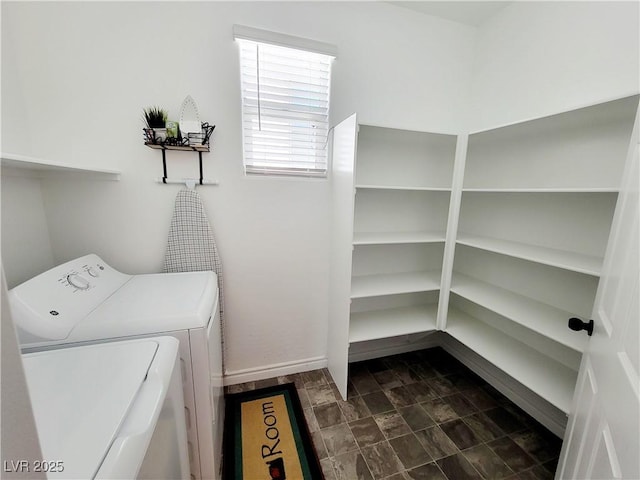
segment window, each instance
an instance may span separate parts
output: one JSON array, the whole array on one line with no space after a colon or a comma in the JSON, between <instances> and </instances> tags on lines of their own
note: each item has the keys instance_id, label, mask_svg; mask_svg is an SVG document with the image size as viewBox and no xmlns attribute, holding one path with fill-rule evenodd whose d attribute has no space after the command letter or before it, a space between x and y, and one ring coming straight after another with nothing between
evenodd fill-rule
<instances>
[{"instance_id":1,"label":"window","mask_svg":"<svg viewBox=\"0 0 640 480\"><path fill-rule=\"evenodd\" d=\"M234 35L240 46L243 143L245 173L252 174L315 176L325 177L327 172L329 100L331 64L335 51L333 47L313 41L239 26L234 26Z\"/></svg>"}]
</instances>

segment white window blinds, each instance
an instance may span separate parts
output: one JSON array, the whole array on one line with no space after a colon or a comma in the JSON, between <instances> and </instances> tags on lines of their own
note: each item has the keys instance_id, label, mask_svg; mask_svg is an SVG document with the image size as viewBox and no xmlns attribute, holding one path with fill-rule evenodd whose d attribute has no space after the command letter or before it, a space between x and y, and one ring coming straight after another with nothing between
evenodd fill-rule
<instances>
[{"instance_id":1,"label":"white window blinds","mask_svg":"<svg viewBox=\"0 0 640 480\"><path fill-rule=\"evenodd\" d=\"M245 171L250 174L264 174L314 176L327 176L327 151L330 81L331 55L247 39L235 34L240 46L243 138Z\"/></svg>"}]
</instances>

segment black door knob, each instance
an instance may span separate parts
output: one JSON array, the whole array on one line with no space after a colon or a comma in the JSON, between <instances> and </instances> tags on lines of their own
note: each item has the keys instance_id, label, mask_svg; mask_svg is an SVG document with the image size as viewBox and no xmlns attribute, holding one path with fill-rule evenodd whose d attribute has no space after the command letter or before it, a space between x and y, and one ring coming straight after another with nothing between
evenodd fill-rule
<instances>
[{"instance_id":1,"label":"black door knob","mask_svg":"<svg viewBox=\"0 0 640 480\"><path fill-rule=\"evenodd\" d=\"M586 330L589 336L592 336L594 327L594 321L592 320L585 322L578 318L569 318L568 327L573 330L576 331Z\"/></svg>"}]
</instances>

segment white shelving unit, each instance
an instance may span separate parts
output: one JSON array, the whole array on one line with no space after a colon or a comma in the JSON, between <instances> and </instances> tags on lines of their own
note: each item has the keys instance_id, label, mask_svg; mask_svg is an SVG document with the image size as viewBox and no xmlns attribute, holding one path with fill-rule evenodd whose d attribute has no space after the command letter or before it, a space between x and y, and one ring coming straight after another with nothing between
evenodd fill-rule
<instances>
[{"instance_id":1,"label":"white shelving unit","mask_svg":"<svg viewBox=\"0 0 640 480\"><path fill-rule=\"evenodd\" d=\"M396 294L435 291L439 290L440 286L441 271L435 271L431 272L412 272L393 274L381 274L352 276L351 297L353 299Z\"/></svg>"},{"instance_id":2,"label":"white shelving unit","mask_svg":"<svg viewBox=\"0 0 640 480\"><path fill-rule=\"evenodd\" d=\"M349 338L351 343L368 341L381 339L399 335L408 335L422 332L435 328L437 309L436 304L411 306L352 313L350 320L350 334Z\"/></svg>"},{"instance_id":3,"label":"white shelving unit","mask_svg":"<svg viewBox=\"0 0 640 480\"><path fill-rule=\"evenodd\" d=\"M562 431L564 414L569 411L581 358L590 340L586 333L568 330L567 321L572 317L589 320L594 304L639 97L633 96L537 119L458 136L423 133L359 125L354 115L336 127L333 148L333 223L328 364L341 394L346 393L349 344L364 342L442 330L455 339L455 353L477 367L519 399L526 411L538 412L555 432ZM479 355L487 366L483 367L476 362Z\"/></svg>"},{"instance_id":4,"label":"white shelving unit","mask_svg":"<svg viewBox=\"0 0 640 480\"><path fill-rule=\"evenodd\" d=\"M555 187L544 187L540 188L464 188L462 192L474 192L497 193L617 193L619 188L612 188L608 187L596 188L592 187L588 188L574 187L576 188L568 187L561 188Z\"/></svg>"},{"instance_id":5,"label":"white shelving unit","mask_svg":"<svg viewBox=\"0 0 640 480\"><path fill-rule=\"evenodd\" d=\"M581 356L588 343L588 335L567 329L567 319L575 316L587 320L591 313L617 199L617 195L639 98L630 97L547 117L469 135L452 282L446 332L563 412L569 412Z\"/></svg>"},{"instance_id":6,"label":"white shelving unit","mask_svg":"<svg viewBox=\"0 0 640 480\"><path fill-rule=\"evenodd\" d=\"M431 191L450 192L452 188L446 187L421 187L417 186L395 185L382 185L360 184L356 184L355 187L362 190L368 189L375 190L396 190L419 191Z\"/></svg>"},{"instance_id":7,"label":"white shelving unit","mask_svg":"<svg viewBox=\"0 0 640 480\"><path fill-rule=\"evenodd\" d=\"M579 352L584 351L588 337L576 335L571 331L567 329L567 321L573 314L567 311L537 300L462 274L457 273L452 284L451 291L466 299L513 321L552 340Z\"/></svg>"},{"instance_id":8,"label":"white shelving unit","mask_svg":"<svg viewBox=\"0 0 640 480\"><path fill-rule=\"evenodd\" d=\"M617 197L615 192L546 192L542 193L522 192L463 192L458 237L460 241L473 246L594 275L599 275Z\"/></svg>"},{"instance_id":9,"label":"white shelving unit","mask_svg":"<svg viewBox=\"0 0 640 480\"><path fill-rule=\"evenodd\" d=\"M405 232L399 231L397 232L354 232L353 241L353 245L374 245L397 244L426 243L437 243L445 241L445 231L425 231Z\"/></svg>"},{"instance_id":10,"label":"white shelving unit","mask_svg":"<svg viewBox=\"0 0 640 480\"><path fill-rule=\"evenodd\" d=\"M407 232L438 232L441 237L445 236L450 193L446 191L387 189L362 189L356 188L355 205L354 234L356 238L362 234L370 234L375 233L397 235L402 235Z\"/></svg>"},{"instance_id":11,"label":"white shelving unit","mask_svg":"<svg viewBox=\"0 0 640 480\"><path fill-rule=\"evenodd\" d=\"M412 131L364 125L360 125L358 133L357 155L358 159L356 170L355 184L360 188L367 186L375 186L375 188L386 188L416 190L450 190L453 171L453 161L455 150L455 136L451 135Z\"/></svg>"},{"instance_id":12,"label":"white shelving unit","mask_svg":"<svg viewBox=\"0 0 640 480\"><path fill-rule=\"evenodd\" d=\"M332 246L332 300L331 305L329 367L340 391L346 398L348 352L350 344L435 331L442 271L457 136L360 125L352 117L336 127L334 135L333 156L334 219L337 223Z\"/></svg>"},{"instance_id":13,"label":"white shelving unit","mask_svg":"<svg viewBox=\"0 0 640 480\"><path fill-rule=\"evenodd\" d=\"M355 193L351 297L352 305L349 323L349 343L393 337L436 330L437 297L433 295L405 297L404 304L397 306L397 296L410 293L440 292L444 244L446 233L455 151L456 136L359 125L357 155L355 166ZM353 305L353 300L366 298L371 301Z\"/></svg>"},{"instance_id":14,"label":"white shelving unit","mask_svg":"<svg viewBox=\"0 0 640 480\"><path fill-rule=\"evenodd\" d=\"M598 257L584 255L569 251L531 245L526 244L519 242L459 233L457 244L465 245L513 257L524 259L581 273L598 276L602 265L602 259Z\"/></svg>"},{"instance_id":15,"label":"white shelving unit","mask_svg":"<svg viewBox=\"0 0 640 480\"><path fill-rule=\"evenodd\" d=\"M465 172L464 189L555 189L562 191L601 189L616 191L619 187L624 162L617 160L626 156L630 131L637 98L633 96L541 118L470 134Z\"/></svg>"},{"instance_id":16,"label":"white shelving unit","mask_svg":"<svg viewBox=\"0 0 640 480\"><path fill-rule=\"evenodd\" d=\"M449 310L449 322L447 328L447 333L498 367L510 376L532 390L557 408L564 412L569 412L573 395L574 388L577 377L577 372L543 355L538 351L523 343L488 326L472 317L454 308Z\"/></svg>"}]
</instances>

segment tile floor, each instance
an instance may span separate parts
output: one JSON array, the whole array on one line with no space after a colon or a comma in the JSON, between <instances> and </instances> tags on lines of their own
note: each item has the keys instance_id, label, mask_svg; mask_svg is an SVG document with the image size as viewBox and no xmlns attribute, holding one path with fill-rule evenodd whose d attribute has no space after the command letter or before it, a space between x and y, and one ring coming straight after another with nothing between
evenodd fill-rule
<instances>
[{"instance_id":1,"label":"tile floor","mask_svg":"<svg viewBox=\"0 0 640 480\"><path fill-rule=\"evenodd\" d=\"M391 480L424 480L508 479L534 480L553 479L562 442L498 392L440 348L426 350L351 364L347 401L342 401L327 370L319 370L227 387L229 393L260 388L280 383L295 382L326 480L386 479Z\"/></svg>"}]
</instances>

